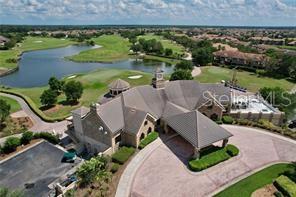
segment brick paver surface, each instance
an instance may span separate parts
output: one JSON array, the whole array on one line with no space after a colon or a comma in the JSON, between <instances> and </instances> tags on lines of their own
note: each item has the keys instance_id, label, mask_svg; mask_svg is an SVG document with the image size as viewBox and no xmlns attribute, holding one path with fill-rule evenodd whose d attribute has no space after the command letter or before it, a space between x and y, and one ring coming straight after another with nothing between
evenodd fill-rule
<instances>
[{"instance_id":1,"label":"brick paver surface","mask_svg":"<svg viewBox=\"0 0 296 197\"><path fill-rule=\"evenodd\" d=\"M186 167L186 162L192 153L192 149L188 143L180 137L176 137L165 143L163 143L157 148L149 156L140 166L136 171L131 188L131 197L163 197L168 196L173 197L186 196L206 196L222 186L247 173L273 162L282 161L296 161L296 143L291 142L280 139L274 136L261 133L249 128L232 126L223 126L235 136L230 138L229 143L236 145L240 150L240 155L217 165L199 173L191 173Z\"/></svg>"}]
</instances>

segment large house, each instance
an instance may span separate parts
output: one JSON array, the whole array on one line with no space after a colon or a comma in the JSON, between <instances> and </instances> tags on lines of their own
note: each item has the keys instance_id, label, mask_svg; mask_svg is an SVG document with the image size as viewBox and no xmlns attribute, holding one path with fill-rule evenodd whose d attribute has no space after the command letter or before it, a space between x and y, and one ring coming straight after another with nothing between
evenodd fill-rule
<instances>
[{"instance_id":1,"label":"large house","mask_svg":"<svg viewBox=\"0 0 296 197\"><path fill-rule=\"evenodd\" d=\"M214 62L216 63L228 65L235 65L240 66L257 69L260 68L264 68L268 59L267 58L266 56L261 54L247 53L239 52L241 51L225 50L226 51L221 50L213 53L214 57Z\"/></svg>"},{"instance_id":2,"label":"large house","mask_svg":"<svg viewBox=\"0 0 296 197\"><path fill-rule=\"evenodd\" d=\"M177 81L165 82L162 71L157 71L152 81L152 86L148 85L140 86L128 89L130 85L122 80L115 81L109 86L111 95L116 95L113 99L109 100L102 104L96 103L91 105L90 108L82 107L72 112L73 124L69 126L69 136L78 144L89 152L95 154L101 152L110 154L117 150L119 145L128 145L138 147L139 143L143 139L151 132L156 130L164 133L175 132L181 136L191 144L194 148L196 158L199 154L199 150L207 147L218 141L223 141L223 145L227 144L228 138L232 136L230 133L215 123L212 119L217 119L221 117L223 113L229 110L230 99L230 89L222 84L201 84L195 81ZM114 87L117 91L119 87L120 94L114 92Z\"/></svg>"}]
</instances>

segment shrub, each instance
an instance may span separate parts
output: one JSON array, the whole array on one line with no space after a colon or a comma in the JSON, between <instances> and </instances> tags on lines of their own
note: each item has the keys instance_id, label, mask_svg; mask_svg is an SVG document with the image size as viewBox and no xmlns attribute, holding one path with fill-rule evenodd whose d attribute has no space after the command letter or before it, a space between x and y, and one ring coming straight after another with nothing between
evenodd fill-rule
<instances>
[{"instance_id":1,"label":"shrub","mask_svg":"<svg viewBox=\"0 0 296 197\"><path fill-rule=\"evenodd\" d=\"M198 160L192 160L189 162L189 166L191 170L196 171L201 171L217 164L221 162L229 159L230 157L225 150L226 149L221 149L217 151L216 151L204 156Z\"/></svg>"},{"instance_id":2,"label":"shrub","mask_svg":"<svg viewBox=\"0 0 296 197\"><path fill-rule=\"evenodd\" d=\"M39 133L35 133L34 136L35 139L41 138L44 139L53 144L58 144L59 142L59 138L56 136L50 133L46 132L41 132Z\"/></svg>"},{"instance_id":3,"label":"shrub","mask_svg":"<svg viewBox=\"0 0 296 197\"><path fill-rule=\"evenodd\" d=\"M239 149L233 145L229 144L224 148L215 147L215 146L210 149L204 150L201 155L202 155L200 159L196 159L189 161L189 168L193 171L201 171L217 164L224 161L229 159L234 156L238 155L239 151Z\"/></svg>"},{"instance_id":4,"label":"shrub","mask_svg":"<svg viewBox=\"0 0 296 197\"><path fill-rule=\"evenodd\" d=\"M20 144L21 146L21 142L19 138L15 137L10 137L8 138L7 138L2 148L2 151L5 153L10 153L16 150L16 149Z\"/></svg>"},{"instance_id":5,"label":"shrub","mask_svg":"<svg viewBox=\"0 0 296 197\"><path fill-rule=\"evenodd\" d=\"M218 124L222 124L224 122L221 120L216 120L215 122Z\"/></svg>"},{"instance_id":6,"label":"shrub","mask_svg":"<svg viewBox=\"0 0 296 197\"><path fill-rule=\"evenodd\" d=\"M230 116L223 116L222 119L223 123L226 124L233 124L234 121L232 117Z\"/></svg>"},{"instance_id":7,"label":"shrub","mask_svg":"<svg viewBox=\"0 0 296 197\"><path fill-rule=\"evenodd\" d=\"M135 151L135 148L131 147L126 147L124 146L122 147L116 152L112 155L112 161L120 164L124 164Z\"/></svg>"},{"instance_id":8,"label":"shrub","mask_svg":"<svg viewBox=\"0 0 296 197\"><path fill-rule=\"evenodd\" d=\"M116 163L112 163L112 165L110 171L113 173L117 172L120 166L120 164Z\"/></svg>"},{"instance_id":9,"label":"shrub","mask_svg":"<svg viewBox=\"0 0 296 197\"><path fill-rule=\"evenodd\" d=\"M231 144L227 145L225 148L227 153L232 157L233 157L239 154L239 149L235 146Z\"/></svg>"},{"instance_id":10,"label":"shrub","mask_svg":"<svg viewBox=\"0 0 296 197\"><path fill-rule=\"evenodd\" d=\"M21 139L20 139L22 144L26 144L30 143L30 142L33 138L33 132L29 131L25 131L22 135Z\"/></svg>"},{"instance_id":11,"label":"shrub","mask_svg":"<svg viewBox=\"0 0 296 197\"><path fill-rule=\"evenodd\" d=\"M156 132L151 132L145 139L141 140L140 145L139 143L139 148L142 149L146 146L152 142L156 139L158 138L159 134Z\"/></svg>"},{"instance_id":12,"label":"shrub","mask_svg":"<svg viewBox=\"0 0 296 197\"><path fill-rule=\"evenodd\" d=\"M282 192L285 196L294 197L296 196L296 183L295 183L287 177L283 175L279 176L274 182L275 187L276 186L278 190Z\"/></svg>"}]
</instances>

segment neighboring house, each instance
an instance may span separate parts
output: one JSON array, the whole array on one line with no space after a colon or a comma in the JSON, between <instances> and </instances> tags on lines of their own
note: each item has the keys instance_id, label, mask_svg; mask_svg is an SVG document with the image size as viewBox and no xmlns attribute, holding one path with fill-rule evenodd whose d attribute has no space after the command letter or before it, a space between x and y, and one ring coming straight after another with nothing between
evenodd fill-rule
<instances>
[{"instance_id":1,"label":"neighboring house","mask_svg":"<svg viewBox=\"0 0 296 197\"><path fill-rule=\"evenodd\" d=\"M259 54L249 53L245 53L238 51L229 50L229 51L224 50L226 51L221 50L213 53L214 57L214 62L219 64L232 65L240 66L245 67L257 69L258 68L264 68L265 65L267 61L267 57L265 55Z\"/></svg>"},{"instance_id":2,"label":"neighboring house","mask_svg":"<svg viewBox=\"0 0 296 197\"><path fill-rule=\"evenodd\" d=\"M0 46L4 46L5 44L6 43L10 41L11 40L3 36L0 36Z\"/></svg>"},{"instance_id":3,"label":"neighboring house","mask_svg":"<svg viewBox=\"0 0 296 197\"><path fill-rule=\"evenodd\" d=\"M290 42L286 45L291 46L296 46L296 40Z\"/></svg>"},{"instance_id":4,"label":"neighboring house","mask_svg":"<svg viewBox=\"0 0 296 197\"><path fill-rule=\"evenodd\" d=\"M155 75L152 81L152 86L148 85L140 86L129 89L129 83L118 80L110 85L110 90L112 94L117 96L101 105L97 103L93 104L88 108L83 107L73 111L73 124L69 125L69 135L76 143L81 145L90 153L95 154L101 152L110 154L117 150L119 145L126 145L138 147L141 140L145 138L150 132L155 131L167 133L176 132L190 143L194 147L195 153L195 157L199 157L199 150L207 147L218 141L223 141L223 145L226 145L228 138L232 135L209 118L216 120L222 117L222 114L230 110L230 89L222 84L201 84L195 81L177 81L165 82L162 71L158 70ZM121 92L118 96L114 91L118 86ZM221 103L219 97L223 97ZM123 87L126 91L121 91Z\"/></svg>"}]
</instances>

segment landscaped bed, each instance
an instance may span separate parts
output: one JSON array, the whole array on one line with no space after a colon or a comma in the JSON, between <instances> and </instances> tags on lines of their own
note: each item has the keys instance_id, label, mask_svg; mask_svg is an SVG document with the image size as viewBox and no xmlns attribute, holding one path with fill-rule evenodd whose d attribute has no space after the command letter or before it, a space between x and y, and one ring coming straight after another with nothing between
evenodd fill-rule
<instances>
[{"instance_id":1,"label":"landscaped bed","mask_svg":"<svg viewBox=\"0 0 296 197\"><path fill-rule=\"evenodd\" d=\"M210 167L229 159L239 154L239 149L233 145L230 145L230 144L223 148L219 147L212 147L202 152L201 151L201 155L200 159L194 159L190 161L189 162L189 167L192 171L196 171L196 172L204 170Z\"/></svg>"},{"instance_id":2,"label":"landscaped bed","mask_svg":"<svg viewBox=\"0 0 296 197\"><path fill-rule=\"evenodd\" d=\"M147 137L142 140L141 141L139 145L139 149L142 149L149 144L158 138L159 134L156 132L151 132L151 133L147 135Z\"/></svg>"},{"instance_id":3,"label":"landscaped bed","mask_svg":"<svg viewBox=\"0 0 296 197\"><path fill-rule=\"evenodd\" d=\"M124 146L120 148L119 149L119 150L115 152L112 156L112 161L120 164L124 164L130 157L131 156L134 154L135 150L136 149L132 147L128 147Z\"/></svg>"},{"instance_id":4,"label":"landscaped bed","mask_svg":"<svg viewBox=\"0 0 296 197\"><path fill-rule=\"evenodd\" d=\"M253 192L262 187L268 184L270 184L278 177L283 174L289 174L291 175L296 173L296 165L294 164L289 164L286 163L282 164L276 164L262 170L240 181L229 187L223 191L217 194L216 197L223 197L236 196L239 194L240 197L247 197L251 196Z\"/></svg>"}]
</instances>

